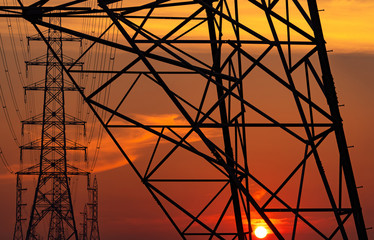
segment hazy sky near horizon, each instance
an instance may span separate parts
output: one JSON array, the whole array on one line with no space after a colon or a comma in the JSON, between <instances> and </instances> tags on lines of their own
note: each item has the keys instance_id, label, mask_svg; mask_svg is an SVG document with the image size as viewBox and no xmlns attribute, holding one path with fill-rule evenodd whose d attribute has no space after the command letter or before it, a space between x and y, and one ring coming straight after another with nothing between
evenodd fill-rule
<instances>
[{"instance_id":1,"label":"hazy sky near horizon","mask_svg":"<svg viewBox=\"0 0 374 240\"><path fill-rule=\"evenodd\" d=\"M357 185L364 186L359 192L367 227L374 227L374 204L372 200L374 196L374 177L372 173L374 169L373 153L374 133L371 127L374 116L374 97L372 93L374 89L374 41L372 40L374 32L374 2L367 0L318 0L319 8L325 10L320 12L327 48L334 51L329 53L330 61L340 103L345 105L341 108L348 145L355 145L350 151ZM108 136L104 135L104 142L108 144L103 145L96 169L100 186L100 228L102 239L118 239L121 235L138 236L130 239L149 239L155 236L162 236L162 239L177 239L175 231L130 168L126 165L118 152L113 151L114 146L107 142ZM0 219L0 239L9 239L13 232L15 212L15 177L7 172L2 164L0 166L0 196L8 196L0 198L0 209L2 217ZM0 118L2 123L0 145L10 165L16 165L18 151L4 122L4 115L1 111ZM142 154L140 144L146 145L150 137L146 135L135 135L128 139L124 139L134 158ZM180 123L178 116L164 116L173 123ZM2 27L0 31L5 40L7 32L6 27ZM5 90L6 82L1 74L1 85ZM15 90L17 95L23 96L23 89ZM369 239L374 237L374 230L369 230ZM120 183L117 188L113 188L113 182ZM17 133L19 136L19 125L15 124ZM143 231L143 225L147 225L148 231ZM2 75L4 69L0 68ZM158 121L163 119L160 115ZM111 158L110 162L104 161ZM128 216L124 220L123 215ZM143 207L138 207L141 203Z\"/></svg>"}]
</instances>

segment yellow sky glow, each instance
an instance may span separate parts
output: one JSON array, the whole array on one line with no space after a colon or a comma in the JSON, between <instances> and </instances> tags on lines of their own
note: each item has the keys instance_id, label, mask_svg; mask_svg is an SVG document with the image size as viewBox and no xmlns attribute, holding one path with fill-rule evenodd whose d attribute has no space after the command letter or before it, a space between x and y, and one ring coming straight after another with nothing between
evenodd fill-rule
<instances>
[{"instance_id":1,"label":"yellow sky glow","mask_svg":"<svg viewBox=\"0 0 374 240\"><path fill-rule=\"evenodd\" d=\"M334 52L342 53L359 52L374 53L374 41L372 40L374 33L374 13L374 2L366 0L330 0L328 1L318 1L320 9L324 9L324 11L320 12L321 19L323 26L324 33L328 48L334 50Z\"/></svg>"}]
</instances>

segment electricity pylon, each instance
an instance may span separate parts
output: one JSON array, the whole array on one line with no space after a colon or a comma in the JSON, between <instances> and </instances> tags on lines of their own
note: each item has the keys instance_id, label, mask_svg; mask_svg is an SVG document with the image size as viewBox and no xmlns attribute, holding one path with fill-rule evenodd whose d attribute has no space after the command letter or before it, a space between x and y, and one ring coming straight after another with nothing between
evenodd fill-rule
<instances>
[{"instance_id":1,"label":"electricity pylon","mask_svg":"<svg viewBox=\"0 0 374 240\"><path fill-rule=\"evenodd\" d=\"M90 228L90 232L87 236L89 240L100 240L99 228L98 219L98 185L97 180L95 175L92 185L88 186L89 198L88 207L88 211L89 217L88 215L87 221L89 222Z\"/></svg>"},{"instance_id":2,"label":"electricity pylon","mask_svg":"<svg viewBox=\"0 0 374 240\"><path fill-rule=\"evenodd\" d=\"M23 240L23 233L22 222L26 220L26 219L22 217L23 208L26 204L23 203L22 198L23 193L26 189L22 187L22 182L21 178L19 174L17 174L16 197L16 222L13 236L13 240Z\"/></svg>"},{"instance_id":3,"label":"electricity pylon","mask_svg":"<svg viewBox=\"0 0 374 240\"><path fill-rule=\"evenodd\" d=\"M80 235L80 239L83 240L100 240L99 228L98 219L98 185L97 180L95 175L92 185L90 180L88 177L88 184L87 188L89 197L89 199L88 203L84 206L84 210L81 214L83 215L82 232Z\"/></svg>"},{"instance_id":4,"label":"electricity pylon","mask_svg":"<svg viewBox=\"0 0 374 240\"><path fill-rule=\"evenodd\" d=\"M34 25L39 32L41 27L58 30L89 41L111 47L123 53L122 64L109 73L115 73L90 93L80 92L128 163L143 183L182 239L253 239L254 226L263 225L278 239L348 239L353 236L367 240L366 231L344 132L317 6L316 0L208 0L180 1L175 0L135 1L98 0L98 6L88 7L76 1L45 7L24 6L19 14ZM110 19L100 33L82 33L73 24L61 26L44 21L42 17L52 15L64 17L105 17ZM124 136L144 136L141 160L137 160ZM65 67L59 59L64 72L76 86L75 74L83 72ZM108 101L99 98L98 94L113 87ZM110 34L113 29L119 31L120 37L111 39ZM87 69L84 73L101 73L96 69ZM49 47L58 60L58 53ZM50 13L57 8L61 13Z\"/></svg>"},{"instance_id":5,"label":"electricity pylon","mask_svg":"<svg viewBox=\"0 0 374 240\"><path fill-rule=\"evenodd\" d=\"M22 125L42 125L41 139L33 141L27 144L21 146L21 160L23 155L23 150L35 150L40 151L40 162L36 165L23 169L17 173L17 184L19 181L19 175L37 175L38 179L33 202L27 231L26 235L26 239L39 239L39 237L46 237L49 239L78 239L78 235L76 227L70 190L70 177L73 175L88 175L89 173L72 166L67 159L67 151L72 150L78 150L86 152L86 147L67 139L66 134L66 125L85 125L85 122L71 116L65 113L65 91L75 91L77 90L71 83L65 84L64 75L61 67L51 51L58 54L59 59L63 59L63 65L69 65L73 60L63 55L62 42L66 39L60 31L50 29L45 32L48 45L53 50L47 50L47 53L35 59L25 62L27 66L37 65L38 66L45 66L45 79L25 87L26 91L33 90L44 91L43 113L26 120L22 121ZM17 207L17 219L14 236L15 239L23 239L21 222L22 218L21 213L21 195L22 185L17 186ZM48 21L53 24L61 25L61 17L51 17ZM29 37L29 40L38 41L42 40L40 35ZM44 234L43 227L43 223L48 225L47 235ZM77 38L70 38L69 41L77 41ZM77 64L82 67L82 62Z\"/></svg>"}]
</instances>

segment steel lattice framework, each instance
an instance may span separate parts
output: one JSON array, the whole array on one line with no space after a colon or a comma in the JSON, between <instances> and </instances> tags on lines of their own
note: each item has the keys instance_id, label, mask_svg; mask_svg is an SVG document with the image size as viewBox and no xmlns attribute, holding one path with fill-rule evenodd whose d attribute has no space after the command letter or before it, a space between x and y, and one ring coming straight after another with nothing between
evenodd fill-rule
<instances>
[{"instance_id":1,"label":"steel lattice framework","mask_svg":"<svg viewBox=\"0 0 374 240\"><path fill-rule=\"evenodd\" d=\"M98 219L98 185L97 180L95 175L95 177L92 184L93 185L88 187L89 195L89 200L88 207L89 211L88 212L89 216L86 221L89 221L90 225L90 232L91 233L87 234L87 239L94 240L100 240L99 228Z\"/></svg>"},{"instance_id":2,"label":"steel lattice framework","mask_svg":"<svg viewBox=\"0 0 374 240\"><path fill-rule=\"evenodd\" d=\"M98 5L86 6L83 1L67 1L63 3L45 0L29 5L1 8L12 12L15 17L22 17L29 21L41 35L43 26L85 39L91 43L82 57L95 45L100 44L114 48L123 56L113 71L105 72L95 69L78 70L62 65L63 61L45 39L50 50L59 61L67 77L79 88L76 79L79 73L114 74L89 93L80 92L109 135L179 234L182 239L253 239L253 227L260 223L266 225L277 239L345 239L353 238L367 239L366 232L348 150L321 26L316 0L216 0L161 0L127 1L99 0ZM63 26L44 21L44 16L54 16L78 18L110 18L110 23L99 33L85 34L72 24ZM126 140L132 136L141 136L144 151L141 160L134 155ZM108 88L112 89L109 101L105 102L97 96ZM115 28L121 36L116 40L107 36ZM58 9L61 13L52 13Z\"/></svg>"},{"instance_id":3,"label":"steel lattice framework","mask_svg":"<svg viewBox=\"0 0 374 240\"><path fill-rule=\"evenodd\" d=\"M80 150L86 152L86 147L67 139L65 125L85 125L85 122L77 119L69 115L65 114L65 91L76 91L77 89L70 84L64 84L64 76L62 68L58 60L62 60L63 65L70 65L69 58L63 55L62 43L63 41L63 36L62 32L49 29L44 34L51 49L48 49L46 54L26 62L26 66L34 65L45 67L45 79L29 86L25 86L25 91L35 90L42 91L44 93L42 114L30 118L22 121L22 126L27 125L41 125L41 138L30 142L21 146L21 164L24 150L35 150L40 151L40 159L39 163L30 167L20 170L17 174L17 216L14 234L14 239L23 239L22 226L22 220L27 220L22 218L22 195L23 190L20 175L34 175L38 176L38 180L32 205L28 227L25 239L40 239L40 237L46 237L49 239L77 239L78 237L74 216L69 183L70 179L70 175L89 175L89 173L81 170L68 163L67 158L67 151L72 150ZM61 17L50 17L48 23L61 25ZM39 36L33 36L30 40L39 41L43 39ZM46 234L43 228L46 223L49 226ZM57 53L58 61L53 55ZM77 66L83 66L79 62Z\"/></svg>"},{"instance_id":4,"label":"steel lattice framework","mask_svg":"<svg viewBox=\"0 0 374 240\"><path fill-rule=\"evenodd\" d=\"M63 72L61 66L53 55L52 50L64 63L62 49L62 33L58 31L49 30L47 34L47 40L51 49L47 49L46 62L46 74L44 84L44 99L42 123L42 136L40 146L41 155L40 153L39 176L27 232L26 239L37 239L38 229L42 221L49 221L48 239L69 239L73 237L77 238L77 231L73 212L68 175L67 176L68 167L66 155L67 144L65 130L65 108ZM61 25L61 18L53 17L48 21L53 24Z\"/></svg>"},{"instance_id":5,"label":"steel lattice framework","mask_svg":"<svg viewBox=\"0 0 374 240\"><path fill-rule=\"evenodd\" d=\"M13 236L13 240L23 240L23 234L22 225L22 221L27 220L22 218L22 214L23 206L25 205L22 201L22 197L23 193L26 189L22 187L22 182L21 178L18 173L17 176L16 195L16 222Z\"/></svg>"}]
</instances>

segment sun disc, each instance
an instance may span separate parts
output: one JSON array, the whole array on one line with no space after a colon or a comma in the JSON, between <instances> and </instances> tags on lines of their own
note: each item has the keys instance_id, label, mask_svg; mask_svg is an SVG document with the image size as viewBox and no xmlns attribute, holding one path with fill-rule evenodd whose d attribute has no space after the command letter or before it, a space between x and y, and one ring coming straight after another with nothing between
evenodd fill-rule
<instances>
[{"instance_id":1,"label":"sun disc","mask_svg":"<svg viewBox=\"0 0 374 240\"><path fill-rule=\"evenodd\" d=\"M267 231L265 227L261 226L259 227L257 227L255 231L255 235L256 237L261 239L266 237L267 233Z\"/></svg>"}]
</instances>

